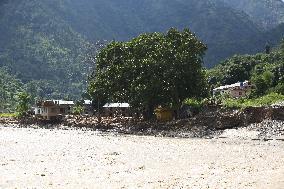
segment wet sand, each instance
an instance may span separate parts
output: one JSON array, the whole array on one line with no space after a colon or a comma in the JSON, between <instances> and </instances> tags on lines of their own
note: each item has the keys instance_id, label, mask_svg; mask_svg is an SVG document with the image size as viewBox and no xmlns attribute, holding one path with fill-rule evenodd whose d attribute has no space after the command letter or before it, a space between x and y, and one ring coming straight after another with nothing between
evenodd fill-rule
<instances>
[{"instance_id":1,"label":"wet sand","mask_svg":"<svg viewBox=\"0 0 284 189\"><path fill-rule=\"evenodd\" d=\"M231 135L227 133L226 138L212 139L187 139L167 138L148 136L134 136L107 134L102 134L92 131L77 130L17 128L5 127L0 126L0 188L203 188L269 188L273 189L284 188L284 142L275 140L265 141L252 140L248 138L238 138L235 133Z\"/></svg>"}]
</instances>

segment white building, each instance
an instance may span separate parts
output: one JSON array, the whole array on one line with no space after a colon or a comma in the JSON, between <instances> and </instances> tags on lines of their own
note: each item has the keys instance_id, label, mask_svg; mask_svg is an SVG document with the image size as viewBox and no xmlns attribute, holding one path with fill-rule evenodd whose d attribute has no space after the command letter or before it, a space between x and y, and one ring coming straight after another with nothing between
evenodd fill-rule
<instances>
[{"instance_id":1,"label":"white building","mask_svg":"<svg viewBox=\"0 0 284 189\"><path fill-rule=\"evenodd\" d=\"M250 94L252 89L254 88L254 85L250 84L252 83L248 81L243 81L245 82L239 82L229 85L221 86L217 88L213 89L213 96L215 96L219 94L222 95L227 94L234 98L237 98L244 97Z\"/></svg>"},{"instance_id":2,"label":"white building","mask_svg":"<svg viewBox=\"0 0 284 189\"><path fill-rule=\"evenodd\" d=\"M108 103L103 106L104 111L103 112L104 116L109 117L114 117L118 116L131 117L132 115L131 111L130 110L130 105L127 103Z\"/></svg>"}]
</instances>

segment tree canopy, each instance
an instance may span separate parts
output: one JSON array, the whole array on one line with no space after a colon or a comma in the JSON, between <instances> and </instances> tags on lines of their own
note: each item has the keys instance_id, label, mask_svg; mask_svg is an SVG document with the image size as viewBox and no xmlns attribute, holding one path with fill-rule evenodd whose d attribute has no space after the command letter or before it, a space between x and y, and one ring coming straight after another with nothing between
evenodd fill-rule
<instances>
[{"instance_id":1,"label":"tree canopy","mask_svg":"<svg viewBox=\"0 0 284 189\"><path fill-rule=\"evenodd\" d=\"M0 68L0 112L4 110L7 111L12 111L15 109L16 105L16 100L17 94L24 91L23 83L19 80L14 77L15 76L10 75L6 69L2 68Z\"/></svg>"},{"instance_id":2,"label":"tree canopy","mask_svg":"<svg viewBox=\"0 0 284 189\"><path fill-rule=\"evenodd\" d=\"M250 80L255 84L257 88L255 92L256 95L259 96L272 92L276 92L284 95L284 57L283 48L284 44L283 40L279 47L275 49L271 52L269 54L261 53L254 55L242 55L244 56L237 55L224 61L224 62L217 66L213 69L208 71L208 75L210 83L214 87L220 85L231 84L239 81Z\"/></svg>"},{"instance_id":3,"label":"tree canopy","mask_svg":"<svg viewBox=\"0 0 284 189\"><path fill-rule=\"evenodd\" d=\"M206 94L205 86L205 74L202 66L203 60L203 56L207 48L189 29L181 31L172 28L166 33L153 33L143 34L135 38L128 42L117 42L113 41L100 51L96 58L96 67L90 81L89 91L94 98L99 98L103 101L107 100L115 102L128 102L133 107L146 110L151 113L156 106L160 105L174 108L179 106L185 98L194 97L199 97Z\"/></svg>"}]
</instances>

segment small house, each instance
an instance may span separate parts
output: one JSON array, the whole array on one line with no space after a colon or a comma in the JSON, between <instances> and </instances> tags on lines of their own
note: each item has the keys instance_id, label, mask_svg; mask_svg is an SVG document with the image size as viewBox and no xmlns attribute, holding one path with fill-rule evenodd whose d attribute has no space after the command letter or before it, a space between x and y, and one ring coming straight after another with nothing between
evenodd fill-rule
<instances>
[{"instance_id":1,"label":"small house","mask_svg":"<svg viewBox=\"0 0 284 189\"><path fill-rule=\"evenodd\" d=\"M108 103L103 106L103 116L108 117L115 117L119 116L128 117L132 117L131 108L130 110L130 105L127 103Z\"/></svg>"},{"instance_id":2,"label":"small house","mask_svg":"<svg viewBox=\"0 0 284 189\"><path fill-rule=\"evenodd\" d=\"M49 120L53 120L63 115L67 115L72 113L72 110L74 106L74 102L73 101L55 100L44 100L46 101L41 101L37 103L35 109L34 107L34 112L36 117L41 117L44 119Z\"/></svg>"},{"instance_id":3,"label":"small house","mask_svg":"<svg viewBox=\"0 0 284 189\"><path fill-rule=\"evenodd\" d=\"M44 119L49 120L53 120L57 118L60 113L60 109L58 105L51 100L47 100L39 103L38 106L35 110L35 115L38 116L42 117Z\"/></svg>"},{"instance_id":4,"label":"small house","mask_svg":"<svg viewBox=\"0 0 284 189\"><path fill-rule=\"evenodd\" d=\"M84 105L83 103L84 109L84 114L87 115L92 115L94 113L92 101L90 100L84 100Z\"/></svg>"},{"instance_id":5,"label":"small house","mask_svg":"<svg viewBox=\"0 0 284 189\"><path fill-rule=\"evenodd\" d=\"M221 86L217 88L213 89L213 96L215 96L219 94L222 95L227 94L234 98L237 98L244 97L250 94L251 92L254 87L255 86L250 83L252 82L246 81L242 82L238 82L230 85Z\"/></svg>"},{"instance_id":6,"label":"small house","mask_svg":"<svg viewBox=\"0 0 284 189\"><path fill-rule=\"evenodd\" d=\"M57 100L53 100L54 103L59 106L60 111L59 114L63 115L67 115L72 114L73 106L74 108L74 103L73 101Z\"/></svg>"}]
</instances>

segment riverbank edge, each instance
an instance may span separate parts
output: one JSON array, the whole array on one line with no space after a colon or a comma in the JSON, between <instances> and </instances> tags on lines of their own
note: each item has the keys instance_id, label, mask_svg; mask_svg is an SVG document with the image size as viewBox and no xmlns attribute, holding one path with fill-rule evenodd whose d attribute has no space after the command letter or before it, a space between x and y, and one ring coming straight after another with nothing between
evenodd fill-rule
<instances>
[{"instance_id":1,"label":"riverbank edge","mask_svg":"<svg viewBox=\"0 0 284 189\"><path fill-rule=\"evenodd\" d=\"M65 116L62 120L55 122L48 122L32 117L28 117L20 119L12 118L0 118L0 125L18 127L43 128L50 129L56 128L61 129L68 129L72 128L80 129L84 128L107 133L112 133L136 135L167 136L165 137L200 138L212 138L218 136L226 129L246 127L252 124L260 123L266 120L284 121L284 106L256 107L251 107L243 109L224 108L215 106L213 107L206 107L198 114L192 118L176 120L168 122L144 121L127 118L103 118L100 123L98 121L96 117L84 116Z\"/></svg>"}]
</instances>

